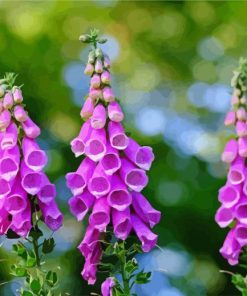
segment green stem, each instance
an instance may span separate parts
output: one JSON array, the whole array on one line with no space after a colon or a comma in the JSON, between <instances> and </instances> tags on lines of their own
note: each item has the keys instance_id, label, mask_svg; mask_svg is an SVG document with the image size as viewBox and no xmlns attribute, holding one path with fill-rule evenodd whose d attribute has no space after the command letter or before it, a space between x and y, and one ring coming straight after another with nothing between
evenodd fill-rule
<instances>
[{"instance_id":1,"label":"green stem","mask_svg":"<svg viewBox=\"0 0 247 296\"><path fill-rule=\"evenodd\" d=\"M125 296L131 296L131 290L129 284L129 278L125 270L126 264L126 257L124 252L124 255L123 255L119 258L121 263L121 274L123 282L123 287ZM124 246L124 243L123 244Z\"/></svg>"},{"instance_id":2,"label":"green stem","mask_svg":"<svg viewBox=\"0 0 247 296\"><path fill-rule=\"evenodd\" d=\"M36 263L39 268L41 267L41 262L39 254L39 246L38 241L37 239L33 239L32 241L34 253L36 258Z\"/></svg>"}]
</instances>

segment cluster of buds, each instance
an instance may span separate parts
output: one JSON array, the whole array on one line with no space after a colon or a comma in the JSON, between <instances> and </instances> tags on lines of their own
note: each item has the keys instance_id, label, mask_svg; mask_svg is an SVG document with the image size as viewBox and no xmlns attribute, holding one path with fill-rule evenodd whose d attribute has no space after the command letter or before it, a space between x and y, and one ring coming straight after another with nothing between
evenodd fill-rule
<instances>
[{"instance_id":1,"label":"cluster of buds","mask_svg":"<svg viewBox=\"0 0 247 296\"><path fill-rule=\"evenodd\" d=\"M67 185L73 194L69 201L71 211L78 221L82 221L86 214L89 213L89 221L84 238L78 248L85 258L85 263L82 273L83 278L90 284L94 284L96 280L97 265L101 262L102 248L101 243L108 226L112 227L116 239L125 240L133 230L141 242L143 251L148 252L154 247L157 241L157 236L150 229L160 221L160 212L153 208L141 192L148 182L147 172L150 168L154 158L152 147L142 146L126 135L122 122L124 118L123 112L115 97L110 85L110 59L98 48L94 48L89 55L89 60L84 73L91 76L90 90L81 111L81 116L85 121L78 136L71 143L71 148L76 157L85 156L77 171L66 174Z\"/></svg>"},{"instance_id":2,"label":"cluster of buds","mask_svg":"<svg viewBox=\"0 0 247 296\"><path fill-rule=\"evenodd\" d=\"M44 221L51 230L56 230L62 225L63 217L58 208L55 202L56 190L55 186L51 183L43 171L47 161L46 153L41 149L35 139L40 135L40 128L33 122L24 108L22 92L20 88L13 85L16 77L13 73L8 73L5 78L0 81L0 179L0 235L6 234L10 230L14 231L18 236L26 237L33 226L32 219L32 215L35 211L40 219Z\"/></svg>"},{"instance_id":3,"label":"cluster of buds","mask_svg":"<svg viewBox=\"0 0 247 296\"><path fill-rule=\"evenodd\" d=\"M247 62L246 60L241 60L239 69L234 73L234 77L232 83L234 90L231 103L232 103L232 110L226 115L225 122L225 126L235 126L236 136L228 141L222 154L222 161L229 164L229 169L226 183L219 191L219 200L222 204L216 214L216 220L220 227L225 227L230 226L230 230L220 251L223 257L227 259L230 265L234 265L238 264L241 251L247 244L247 169L246 165L247 151L247 123L246 102Z\"/></svg>"}]
</instances>

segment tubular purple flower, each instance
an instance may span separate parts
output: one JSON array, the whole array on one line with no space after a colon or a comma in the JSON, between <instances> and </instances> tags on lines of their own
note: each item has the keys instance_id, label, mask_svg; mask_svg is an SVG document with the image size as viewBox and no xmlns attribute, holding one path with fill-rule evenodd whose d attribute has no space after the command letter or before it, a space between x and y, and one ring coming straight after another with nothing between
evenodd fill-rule
<instances>
[{"instance_id":1,"label":"tubular purple flower","mask_svg":"<svg viewBox=\"0 0 247 296\"><path fill-rule=\"evenodd\" d=\"M92 130L90 120L87 120L83 125L78 136L74 139L71 142L71 149L77 158L78 157L84 154L85 150L85 144L90 135Z\"/></svg>"},{"instance_id":2,"label":"tubular purple flower","mask_svg":"<svg viewBox=\"0 0 247 296\"><path fill-rule=\"evenodd\" d=\"M101 61L98 57L96 60L95 67L95 72L100 74L101 73L103 72L103 66Z\"/></svg>"},{"instance_id":3,"label":"tubular purple flower","mask_svg":"<svg viewBox=\"0 0 247 296\"><path fill-rule=\"evenodd\" d=\"M240 156L245 158L246 156L247 158L247 137L240 137L238 140L238 153Z\"/></svg>"},{"instance_id":4,"label":"tubular purple flower","mask_svg":"<svg viewBox=\"0 0 247 296\"><path fill-rule=\"evenodd\" d=\"M46 154L43 150L41 150L39 146L35 140L24 137L22 141L22 147L25 164L31 169L34 171L41 171L46 165L48 160Z\"/></svg>"},{"instance_id":5,"label":"tubular purple flower","mask_svg":"<svg viewBox=\"0 0 247 296\"><path fill-rule=\"evenodd\" d=\"M238 264L238 260L241 249L241 247L235 238L235 228L234 228L229 231L222 247L220 250L221 255L226 259L227 259L229 264L232 265L236 265Z\"/></svg>"},{"instance_id":6,"label":"tubular purple flower","mask_svg":"<svg viewBox=\"0 0 247 296\"><path fill-rule=\"evenodd\" d=\"M11 92L8 91L8 93L7 91L3 99L3 106L5 109L9 109L13 107L14 101L13 97Z\"/></svg>"},{"instance_id":7,"label":"tubular purple flower","mask_svg":"<svg viewBox=\"0 0 247 296\"><path fill-rule=\"evenodd\" d=\"M111 78L109 71L106 71L105 69L101 75L101 79L102 83L106 84L110 84Z\"/></svg>"},{"instance_id":8,"label":"tubular purple flower","mask_svg":"<svg viewBox=\"0 0 247 296\"><path fill-rule=\"evenodd\" d=\"M66 180L67 186L71 191L74 196L82 194L87 185L88 182L91 177L92 176L96 166L94 162L88 158L85 158L79 167L76 172L68 173L66 176Z\"/></svg>"},{"instance_id":9,"label":"tubular purple flower","mask_svg":"<svg viewBox=\"0 0 247 296\"><path fill-rule=\"evenodd\" d=\"M110 102L108 106L108 115L111 121L118 122L119 122L123 121L124 117L124 114L120 106L117 102Z\"/></svg>"},{"instance_id":10,"label":"tubular purple flower","mask_svg":"<svg viewBox=\"0 0 247 296\"><path fill-rule=\"evenodd\" d=\"M239 184L243 182L245 178L244 170L245 162L244 158L240 157L237 157L231 165L228 175L228 179L230 182L230 183L235 185Z\"/></svg>"},{"instance_id":11,"label":"tubular purple flower","mask_svg":"<svg viewBox=\"0 0 247 296\"><path fill-rule=\"evenodd\" d=\"M239 222L243 224L247 225L247 202L241 202L236 206L235 211L235 215Z\"/></svg>"},{"instance_id":12,"label":"tubular purple flower","mask_svg":"<svg viewBox=\"0 0 247 296\"><path fill-rule=\"evenodd\" d=\"M131 220L132 226L135 232L142 244L142 249L144 252L148 252L156 245L158 236L151 231L136 215L132 214L131 216Z\"/></svg>"},{"instance_id":13,"label":"tubular purple flower","mask_svg":"<svg viewBox=\"0 0 247 296\"><path fill-rule=\"evenodd\" d=\"M117 150L112 147L111 145L107 144L107 151L106 153L101 160L101 164L105 173L108 175L112 175L117 171L118 171L121 166L121 161Z\"/></svg>"},{"instance_id":14,"label":"tubular purple flower","mask_svg":"<svg viewBox=\"0 0 247 296\"><path fill-rule=\"evenodd\" d=\"M104 101L110 103L108 102L112 102L115 101L115 97L111 88L107 86L103 88L103 97Z\"/></svg>"},{"instance_id":15,"label":"tubular purple flower","mask_svg":"<svg viewBox=\"0 0 247 296\"><path fill-rule=\"evenodd\" d=\"M239 201L240 197L241 189L240 185L232 185L228 183L220 189L218 198L220 202L225 206L223 207L229 208L233 207Z\"/></svg>"},{"instance_id":16,"label":"tubular purple flower","mask_svg":"<svg viewBox=\"0 0 247 296\"><path fill-rule=\"evenodd\" d=\"M51 183L46 175L44 173L43 180L43 186L42 186L40 191L37 194L37 196L38 200L45 204L49 204L51 201L55 200L56 194L57 194L55 185Z\"/></svg>"},{"instance_id":17,"label":"tubular purple flower","mask_svg":"<svg viewBox=\"0 0 247 296\"><path fill-rule=\"evenodd\" d=\"M230 163L237 157L238 151L238 142L234 139L230 139L226 144L223 152L221 156L221 159L223 162Z\"/></svg>"},{"instance_id":18,"label":"tubular purple flower","mask_svg":"<svg viewBox=\"0 0 247 296\"><path fill-rule=\"evenodd\" d=\"M14 107L14 115L15 119L19 122L25 122L28 118L28 116L26 112L22 106L18 105Z\"/></svg>"},{"instance_id":19,"label":"tubular purple flower","mask_svg":"<svg viewBox=\"0 0 247 296\"><path fill-rule=\"evenodd\" d=\"M88 256L93 250L96 244L98 244L100 238L100 234L99 230L95 228L95 227L89 224L84 235L84 237L78 248L80 251L84 256Z\"/></svg>"},{"instance_id":20,"label":"tubular purple flower","mask_svg":"<svg viewBox=\"0 0 247 296\"><path fill-rule=\"evenodd\" d=\"M132 200L132 196L131 195L128 191L126 186L119 176L118 175L114 175L112 178L111 185L111 190L107 197L108 204L113 208L117 210L122 211L124 210L131 205Z\"/></svg>"},{"instance_id":21,"label":"tubular purple flower","mask_svg":"<svg viewBox=\"0 0 247 296\"><path fill-rule=\"evenodd\" d=\"M125 240L128 236L130 232L132 227L131 222L130 216L130 212L129 208L124 209L126 210L121 211L115 210L117 209L112 209L112 219L114 231L115 236L120 239L123 240Z\"/></svg>"},{"instance_id":22,"label":"tubular purple flower","mask_svg":"<svg viewBox=\"0 0 247 296\"><path fill-rule=\"evenodd\" d=\"M125 158L121 158L122 165L120 169L120 175L121 177L124 181L127 186L133 190L139 192L146 186L148 182L148 178L145 171L141 169L136 168L133 163L132 163Z\"/></svg>"},{"instance_id":23,"label":"tubular purple flower","mask_svg":"<svg viewBox=\"0 0 247 296\"><path fill-rule=\"evenodd\" d=\"M112 296L112 289L115 285L114 278L110 277L108 278L103 282L101 286L101 290L102 296Z\"/></svg>"},{"instance_id":24,"label":"tubular purple flower","mask_svg":"<svg viewBox=\"0 0 247 296\"><path fill-rule=\"evenodd\" d=\"M101 129L105 126L106 122L106 112L105 108L102 104L98 104L95 108L91 119L91 126L95 129Z\"/></svg>"},{"instance_id":25,"label":"tubular purple flower","mask_svg":"<svg viewBox=\"0 0 247 296\"><path fill-rule=\"evenodd\" d=\"M20 236L25 237L27 236L32 227L31 220L31 210L30 205L31 204L27 203L27 206L24 211L19 212L12 216L13 218L11 224L11 229L15 232Z\"/></svg>"},{"instance_id":26,"label":"tubular purple flower","mask_svg":"<svg viewBox=\"0 0 247 296\"><path fill-rule=\"evenodd\" d=\"M238 120L236 124L236 132L239 137L242 137L247 136L247 127L246 122L245 122Z\"/></svg>"},{"instance_id":27,"label":"tubular purple flower","mask_svg":"<svg viewBox=\"0 0 247 296\"><path fill-rule=\"evenodd\" d=\"M39 205L44 219L45 223L52 231L56 231L57 230L62 226L63 222L63 216L58 208L58 207L54 200L53 200L48 204L46 204L39 201Z\"/></svg>"},{"instance_id":28,"label":"tubular purple flower","mask_svg":"<svg viewBox=\"0 0 247 296\"><path fill-rule=\"evenodd\" d=\"M7 196L11 191L11 184L7 181L0 177L0 199L1 199Z\"/></svg>"},{"instance_id":29,"label":"tubular purple flower","mask_svg":"<svg viewBox=\"0 0 247 296\"><path fill-rule=\"evenodd\" d=\"M92 88L99 88L101 83L100 75L96 74L94 74L91 79L90 83Z\"/></svg>"},{"instance_id":30,"label":"tubular purple flower","mask_svg":"<svg viewBox=\"0 0 247 296\"><path fill-rule=\"evenodd\" d=\"M0 157L0 177L4 179L9 182L10 181L12 181L16 176L19 170L20 158L20 152L18 146L15 146L14 148L6 150L3 150Z\"/></svg>"},{"instance_id":31,"label":"tubular purple flower","mask_svg":"<svg viewBox=\"0 0 247 296\"><path fill-rule=\"evenodd\" d=\"M125 134L123 127L121 124L116 122L110 121L108 125L109 138L110 140L111 146L119 150L123 150L126 149L129 143L129 139Z\"/></svg>"},{"instance_id":32,"label":"tubular purple flower","mask_svg":"<svg viewBox=\"0 0 247 296\"><path fill-rule=\"evenodd\" d=\"M11 222L12 216L7 212L3 206L1 207L0 208L0 235L6 234L11 224Z\"/></svg>"},{"instance_id":33,"label":"tubular purple flower","mask_svg":"<svg viewBox=\"0 0 247 296\"><path fill-rule=\"evenodd\" d=\"M96 162L102 159L106 152L106 133L104 128L100 129L93 129L90 136L90 139L88 139L85 145L85 154L92 160Z\"/></svg>"},{"instance_id":34,"label":"tubular purple flower","mask_svg":"<svg viewBox=\"0 0 247 296\"><path fill-rule=\"evenodd\" d=\"M92 212L92 213L89 218L89 222L93 227L97 229L101 232L105 231L106 228L110 221L110 208L107 202L106 197L102 197L98 199L96 199Z\"/></svg>"},{"instance_id":35,"label":"tubular purple flower","mask_svg":"<svg viewBox=\"0 0 247 296\"><path fill-rule=\"evenodd\" d=\"M161 217L161 212L154 209L145 197L140 193L136 192L132 192L132 205L135 211L135 212L144 222L149 224L152 229L156 224L160 223L159 222Z\"/></svg>"},{"instance_id":36,"label":"tubular purple flower","mask_svg":"<svg viewBox=\"0 0 247 296\"><path fill-rule=\"evenodd\" d=\"M109 192L111 188L111 184L110 182L111 176L105 174L101 164L99 163L95 169L94 173L93 174L88 183L88 189L90 192L92 194L97 197L97 198L105 195Z\"/></svg>"},{"instance_id":37,"label":"tubular purple flower","mask_svg":"<svg viewBox=\"0 0 247 296\"><path fill-rule=\"evenodd\" d=\"M0 141L0 146L2 150L9 149L11 149L15 147L17 143L18 135L18 131L17 127L15 123L11 123L6 130L3 135L3 136Z\"/></svg>"},{"instance_id":38,"label":"tubular purple flower","mask_svg":"<svg viewBox=\"0 0 247 296\"><path fill-rule=\"evenodd\" d=\"M40 128L32 121L30 117L27 116L27 118L24 122L20 123L22 124L22 127L26 136L33 139L34 138L38 137L40 134Z\"/></svg>"},{"instance_id":39,"label":"tubular purple flower","mask_svg":"<svg viewBox=\"0 0 247 296\"><path fill-rule=\"evenodd\" d=\"M235 236L237 241L241 247L246 246L247 244L247 226L245 225L238 224L235 229Z\"/></svg>"},{"instance_id":40,"label":"tubular purple flower","mask_svg":"<svg viewBox=\"0 0 247 296\"><path fill-rule=\"evenodd\" d=\"M17 88L15 88L13 94L14 102L19 104L22 103L23 99L22 93L21 89Z\"/></svg>"},{"instance_id":41,"label":"tubular purple flower","mask_svg":"<svg viewBox=\"0 0 247 296\"><path fill-rule=\"evenodd\" d=\"M91 117L93 113L94 109L94 103L92 98L90 97L88 97L85 102L81 110L80 114L81 118L86 120L87 119Z\"/></svg>"},{"instance_id":42,"label":"tubular purple flower","mask_svg":"<svg viewBox=\"0 0 247 296\"><path fill-rule=\"evenodd\" d=\"M232 208L227 208L223 206L221 206L217 211L216 216L215 214L215 219L217 223L221 228L225 228L225 227L229 226L229 224L233 221L234 217Z\"/></svg>"},{"instance_id":43,"label":"tubular purple flower","mask_svg":"<svg viewBox=\"0 0 247 296\"><path fill-rule=\"evenodd\" d=\"M75 196L69 199L69 204L71 213L76 217L78 221L82 221L85 216L91 207L93 206L94 200L95 199L93 195L87 191L84 191L81 195Z\"/></svg>"},{"instance_id":44,"label":"tubular purple flower","mask_svg":"<svg viewBox=\"0 0 247 296\"><path fill-rule=\"evenodd\" d=\"M10 114L9 110L4 109L0 114L0 131L5 131L9 125L11 121L11 112Z\"/></svg>"}]
</instances>

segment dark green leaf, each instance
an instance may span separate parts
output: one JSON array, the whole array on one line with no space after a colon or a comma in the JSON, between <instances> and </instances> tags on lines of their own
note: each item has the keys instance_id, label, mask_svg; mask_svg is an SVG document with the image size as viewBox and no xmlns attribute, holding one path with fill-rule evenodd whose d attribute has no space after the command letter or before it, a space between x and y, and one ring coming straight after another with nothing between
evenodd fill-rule
<instances>
[{"instance_id":1,"label":"dark green leaf","mask_svg":"<svg viewBox=\"0 0 247 296\"><path fill-rule=\"evenodd\" d=\"M57 284L58 280L57 274L55 272L49 271L46 276L46 280L47 284L51 287L55 286Z\"/></svg>"},{"instance_id":2,"label":"dark green leaf","mask_svg":"<svg viewBox=\"0 0 247 296\"><path fill-rule=\"evenodd\" d=\"M39 238L43 236L43 232L38 228L32 228L29 234L29 236L33 238L34 240L38 240Z\"/></svg>"},{"instance_id":3,"label":"dark green leaf","mask_svg":"<svg viewBox=\"0 0 247 296\"><path fill-rule=\"evenodd\" d=\"M6 235L7 238L10 239L16 239L20 238L20 236L10 229L9 229Z\"/></svg>"},{"instance_id":4,"label":"dark green leaf","mask_svg":"<svg viewBox=\"0 0 247 296\"><path fill-rule=\"evenodd\" d=\"M125 266L125 271L129 273L130 274L131 274L138 269L138 264L135 258L132 258L134 259L128 261Z\"/></svg>"},{"instance_id":5,"label":"dark green leaf","mask_svg":"<svg viewBox=\"0 0 247 296\"><path fill-rule=\"evenodd\" d=\"M149 282L150 281L151 273L152 272L144 272L142 271L136 275L135 283L138 284L145 284Z\"/></svg>"},{"instance_id":6,"label":"dark green leaf","mask_svg":"<svg viewBox=\"0 0 247 296\"><path fill-rule=\"evenodd\" d=\"M37 279L33 279L30 284L30 286L31 290L35 293L38 293L41 289L41 284L39 280Z\"/></svg>"},{"instance_id":7,"label":"dark green leaf","mask_svg":"<svg viewBox=\"0 0 247 296\"><path fill-rule=\"evenodd\" d=\"M43 243L42 250L42 251L44 254L51 253L53 250L55 246L55 242L53 238L48 238L50 239L45 239Z\"/></svg>"},{"instance_id":8,"label":"dark green leaf","mask_svg":"<svg viewBox=\"0 0 247 296\"><path fill-rule=\"evenodd\" d=\"M32 293L28 291L22 291L21 294L21 296L33 296L33 293Z\"/></svg>"}]
</instances>

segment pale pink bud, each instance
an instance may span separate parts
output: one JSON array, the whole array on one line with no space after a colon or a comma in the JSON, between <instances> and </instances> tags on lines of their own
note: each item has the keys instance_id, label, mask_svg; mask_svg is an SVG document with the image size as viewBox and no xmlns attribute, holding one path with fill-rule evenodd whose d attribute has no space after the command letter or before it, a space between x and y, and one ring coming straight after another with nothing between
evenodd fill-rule
<instances>
[{"instance_id":1,"label":"pale pink bud","mask_svg":"<svg viewBox=\"0 0 247 296\"><path fill-rule=\"evenodd\" d=\"M7 110L6 109L4 110L0 113L0 130L4 131L9 126L11 119L11 113Z\"/></svg>"},{"instance_id":2,"label":"pale pink bud","mask_svg":"<svg viewBox=\"0 0 247 296\"><path fill-rule=\"evenodd\" d=\"M246 120L246 112L244 108L242 107L238 109L236 113L238 121L239 120Z\"/></svg>"},{"instance_id":3,"label":"pale pink bud","mask_svg":"<svg viewBox=\"0 0 247 296\"><path fill-rule=\"evenodd\" d=\"M102 73L103 71L103 66L101 60L97 58L95 65L95 72L98 73Z\"/></svg>"},{"instance_id":4,"label":"pale pink bud","mask_svg":"<svg viewBox=\"0 0 247 296\"><path fill-rule=\"evenodd\" d=\"M84 71L85 75L87 75L91 76L93 74L94 70L94 66L90 63L89 62L86 66Z\"/></svg>"},{"instance_id":5,"label":"pale pink bud","mask_svg":"<svg viewBox=\"0 0 247 296\"><path fill-rule=\"evenodd\" d=\"M100 76L98 74L94 74L91 79L91 82L90 83L92 88L96 88L96 89L100 87L101 79L100 81Z\"/></svg>"},{"instance_id":6,"label":"pale pink bud","mask_svg":"<svg viewBox=\"0 0 247 296\"><path fill-rule=\"evenodd\" d=\"M106 103L107 102L113 102L115 99L115 97L111 88L109 87L105 87L103 90L103 97Z\"/></svg>"},{"instance_id":7,"label":"pale pink bud","mask_svg":"<svg viewBox=\"0 0 247 296\"><path fill-rule=\"evenodd\" d=\"M104 71L101 75L101 79L102 83L106 84L110 84L111 76L110 78L110 73L108 71Z\"/></svg>"},{"instance_id":8,"label":"pale pink bud","mask_svg":"<svg viewBox=\"0 0 247 296\"><path fill-rule=\"evenodd\" d=\"M13 97L11 92L7 92L4 97L3 100L3 105L5 109L9 109L12 108L12 107L14 103Z\"/></svg>"},{"instance_id":9,"label":"pale pink bud","mask_svg":"<svg viewBox=\"0 0 247 296\"><path fill-rule=\"evenodd\" d=\"M224 122L225 125L227 126L234 125L236 120L236 113L233 111L229 111L226 115Z\"/></svg>"},{"instance_id":10,"label":"pale pink bud","mask_svg":"<svg viewBox=\"0 0 247 296\"><path fill-rule=\"evenodd\" d=\"M23 100L22 92L21 89L17 88L16 87L13 94L14 100L16 103L21 103Z\"/></svg>"},{"instance_id":11,"label":"pale pink bud","mask_svg":"<svg viewBox=\"0 0 247 296\"><path fill-rule=\"evenodd\" d=\"M24 106L18 105L16 107L15 105L14 111L14 115L15 119L19 122L23 122L27 120L27 116L28 117L26 112L23 107Z\"/></svg>"}]
</instances>

